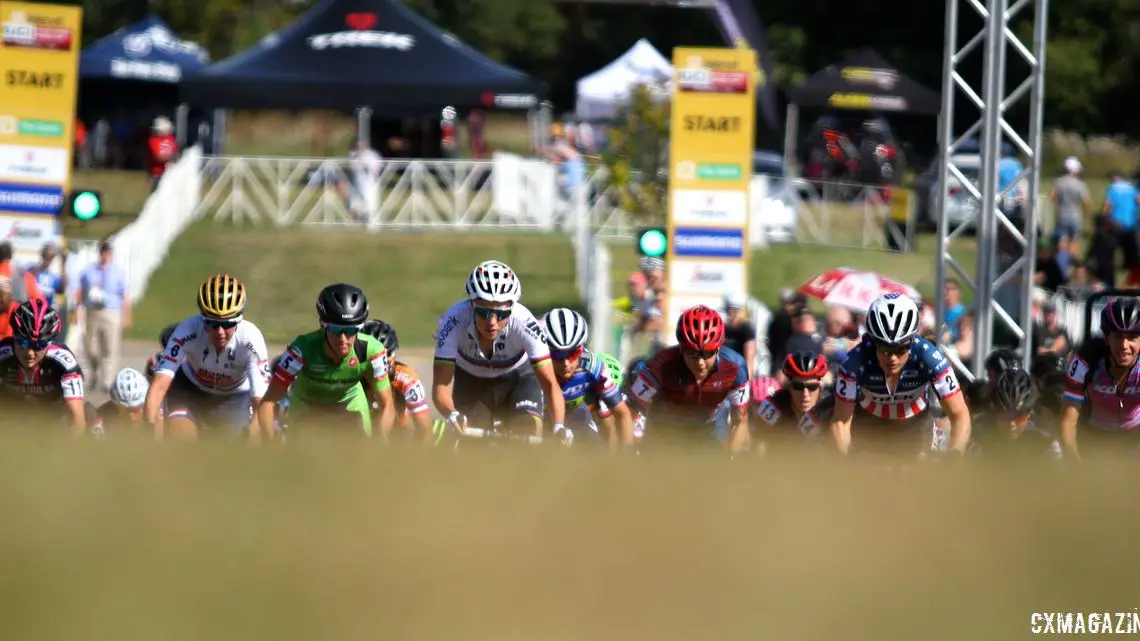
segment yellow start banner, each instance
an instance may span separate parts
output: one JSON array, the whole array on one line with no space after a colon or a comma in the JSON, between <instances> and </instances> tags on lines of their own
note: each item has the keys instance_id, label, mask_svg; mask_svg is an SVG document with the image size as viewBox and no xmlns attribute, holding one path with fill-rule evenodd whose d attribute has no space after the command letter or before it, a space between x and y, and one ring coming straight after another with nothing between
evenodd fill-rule
<instances>
[{"instance_id":1,"label":"yellow start banner","mask_svg":"<svg viewBox=\"0 0 1140 641\"><path fill-rule=\"evenodd\" d=\"M47 242L59 243L60 215L70 188L74 134L82 13L80 7L22 2L0 2L0 23L4 32L0 41L0 229L7 230L6 237L22 255L34 254Z\"/></svg>"},{"instance_id":2,"label":"yellow start banner","mask_svg":"<svg viewBox=\"0 0 1140 641\"><path fill-rule=\"evenodd\" d=\"M676 48L673 55L674 71L670 137L668 278L669 293L666 317L672 325L684 310L700 303L719 309L726 294L748 294L748 234L755 119L756 52L747 48Z\"/></svg>"}]
</instances>

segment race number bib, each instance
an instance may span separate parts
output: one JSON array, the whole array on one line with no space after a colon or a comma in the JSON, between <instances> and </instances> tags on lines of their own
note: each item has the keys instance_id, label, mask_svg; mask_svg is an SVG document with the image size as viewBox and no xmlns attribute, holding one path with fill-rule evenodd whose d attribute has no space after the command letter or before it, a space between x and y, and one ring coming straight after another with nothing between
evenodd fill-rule
<instances>
[{"instance_id":1,"label":"race number bib","mask_svg":"<svg viewBox=\"0 0 1140 641\"><path fill-rule=\"evenodd\" d=\"M781 413L771 401L766 399L758 406L757 413L768 425L773 425L781 418Z\"/></svg>"},{"instance_id":2,"label":"race number bib","mask_svg":"<svg viewBox=\"0 0 1140 641\"><path fill-rule=\"evenodd\" d=\"M389 361L386 351L382 351L371 358L370 362L375 380L380 380L386 378L388 375Z\"/></svg>"},{"instance_id":3,"label":"race number bib","mask_svg":"<svg viewBox=\"0 0 1140 641\"><path fill-rule=\"evenodd\" d=\"M857 386L856 381L841 371L836 378L835 387L835 394L837 398L847 402L855 402L857 394Z\"/></svg>"}]
</instances>

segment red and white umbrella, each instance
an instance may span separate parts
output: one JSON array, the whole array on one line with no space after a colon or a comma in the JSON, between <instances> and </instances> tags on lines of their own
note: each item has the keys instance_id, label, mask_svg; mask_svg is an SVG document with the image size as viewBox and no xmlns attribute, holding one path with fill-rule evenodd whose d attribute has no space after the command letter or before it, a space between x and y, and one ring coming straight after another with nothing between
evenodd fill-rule
<instances>
[{"instance_id":1,"label":"red and white umbrella","mask_svg":"<svg viewBox=\"0 0 1140 641\"><path fill-rule=\"evenodd\" d=\"M876 273L848 268L837 268L820 274L799 288L798 292L821 300L825 305L845 307L858 312L865 312L874 300L887 293L897 293L906 295L916 300L920 298L918 292L911 286L880 275Z\"/></svg>"}]
</instances>

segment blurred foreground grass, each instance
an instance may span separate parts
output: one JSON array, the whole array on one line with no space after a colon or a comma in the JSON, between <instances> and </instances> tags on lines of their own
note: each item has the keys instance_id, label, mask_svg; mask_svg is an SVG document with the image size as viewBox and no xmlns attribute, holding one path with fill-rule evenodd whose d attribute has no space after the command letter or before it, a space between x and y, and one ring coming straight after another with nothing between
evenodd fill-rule
<instances>
[{"instance_id":1,"label":"blurred foreground grass","mask_svg":"<svg viewBox=\"0 0 1140 641\"><path fill-rule=\"evenodd\" d=\"M184 447L125 441L82 443L22 441L6 434L0 453L0 551L0 619L6 638L60 640L335 640L580 641L787 639L1016 639L1028 636L1029 615L1036 610L1130 610L1135 604L1135 533L1140 517L1122 489L1135 476L1134 467L1062 470L931 467L903 474L799 461L770 463L675 455L614 460L561 451L484 450L459 453L385 450L349 443L314 442L260 450L209 442Z\"/></svg>"}]
</instances>

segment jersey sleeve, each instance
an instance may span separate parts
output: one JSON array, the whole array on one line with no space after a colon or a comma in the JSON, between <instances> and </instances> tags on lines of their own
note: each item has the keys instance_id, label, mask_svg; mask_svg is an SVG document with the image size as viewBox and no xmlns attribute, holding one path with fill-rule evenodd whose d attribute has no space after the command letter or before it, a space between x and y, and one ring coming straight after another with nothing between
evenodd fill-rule
<instances>
[{"instance_id":1,"label":"jersey sleeve","mask_svg":"<svg viewBox=\"0 0 1140 641\"><path fill-rule=\"evenodd\" d=\"M637 375L631 386L630 394L636 403L644 407L649 405L660 390L661 362L660 358L655 357L645 365Z\"/></svg>"},{"instance_id":2,"label":"jersey sleeve","mask_svg":"<svg viewBox=\"0 0 1140 641\"><path fill-rule=\"evenodd\" d=\"M377 391L384 391L390 389L391 385L389 377L389 369L390 365L389 358L387 351L381 343L374 339L367 342L368 348L367 354L368 364L368 369L370 372L373 388Z\"/></svg>"},{"instance_id":3,"label":"jersey sleeve","mask_svg":"<svg viewBox=\"0 0 1140 641\"><path fill-rule=\"evenodd\" d=\"M434 362L454 365L458 355L459 337L459 321L452 309L446 314L441 317L434 336L436 340L436 347L434 357Z\"/></svg>"},{"instance_id":4,"label":"jersey sleeve","mask_svg":"<svg viewBox=\"0 0 1140 641\"><path fill-rule=\"evenodd\" d=\"M1087 378L1090 368L1089 364L1079 355L1074 355L1068 367L1063 398L1067 402L1075 404L1080 404L1084 402L1086 397L1086 386Z\"/></svg>"},{"instance_id":5,"label":"jersey sleeve","mask_svg":"<svg viewBox=\"0 0 1140 641\"><path fill-rule=\"evenodd\" d=\"M611 378L608 366L602 359L595 356L591 362L591 373L594 379L594 391L599 401L599 406L603 416L608 415L609 410L621 404L624 400L621 392L616 382Z\"/></svg>"},{"instance_id":6,"label":"jersey sleeve","mask_svg":"<svg viewBox=\"0 0 1140 641\"><path fill-rule=\"evenodd\" d=\"M272 377L274 381L288 387L293 383L303 370L305 362L301 337L297 337L278 359L277 366L273 371Z\"/></svg>"},{"instance_id":7,"label":"jersey sleeve","mask_svg":"<svg viewBox=\"0 0 1140 641\"><path fill-rule=\"evenodd\" d=\"M397 362L392 364L392 376L398 384L396 388L402 394L406 411L411 414L419 414L430 410L423 384L414 369L403 363Z\"/></svg>"},{"instance_id":8,"label":"jersey sleeve","mask_svg":"<svg viewBox=\"0 0 1140 641\"><path fill-rule=\"evenodd\" d=\"M268 357L268 350L263 335L258 328L251 324L246 326L247 331L243 347L246 351L246 371L250 384L250 393L253 398L263 398L268 390L270 375L270 369Z\"/></svg>"},{"instance_id":9,"label":"jersey sleeve","mask_svg":"<svg viewBox=\"0 0 1140 641\"><path fill-rule=\"evenodd\" d=\"M75 355L68 348L60 347L50 351L47 356L56 364L60 371L60 384L63 400L85 400L85 389L82 371Z\"/></svg>"},{"instance_id":10,"label":"jersey sleeve","mask_svg":"<svg viewBox=\"0 0 1140 641\"><path fill-rule=\"evenodd\" d=\"M927 341L923 341L922 348L922 361L930 376L931 385L939 399L945 400L962 392L961 386L949 361L936 346Z\"/></svg>"},{"instance_id":11,"label":"jersey sleeve","mask_svg":"<svg viewBox=\"0 0 1140 641\"><path fill-rule=\"evenodd\" d=\"M524 343L524 349L532 365L536 368L550 363L551 357L545 333L537 319L531 317L526 320L522 332Z\"/></svg>"},{"instance_id":12,"label":"jersey sleeve","mask_svg":"<svg viewBox=\"0 0 1140 641\"><path fill-rule=\"evenodd\" d=\"M173 377L175 373L185 358L185 352L189 342L196 338L199 328L193 316L179 324L171 336L159 358L155 368L155 375L159 375Z\"/></svg>"},{"instance_id":13,"label":"jersey sleeve","mask_svg":"<svg viewBox=\"0 0 1140 641\"><path fill-rule=\"evenodd\" d=\"M853 403L857 400L859 375L863 367L861 355L862 350L857 350L849 353L841 365L836 375L834 393L836 402Z\"/></svg>"},{"instance_id":14,"label":"jersey sleeve","mask_svg":"<svg viewBox=\"0 0 1140 641\"><path fill-rule=\"evenodd\" d=\"M728 393L726 399L731 407L738 410L747 408L750 397L750 384L747 368L742 356L734 353L732 361L736 369L735 377L732 388Z\"/></svg>"}]
</instances>

